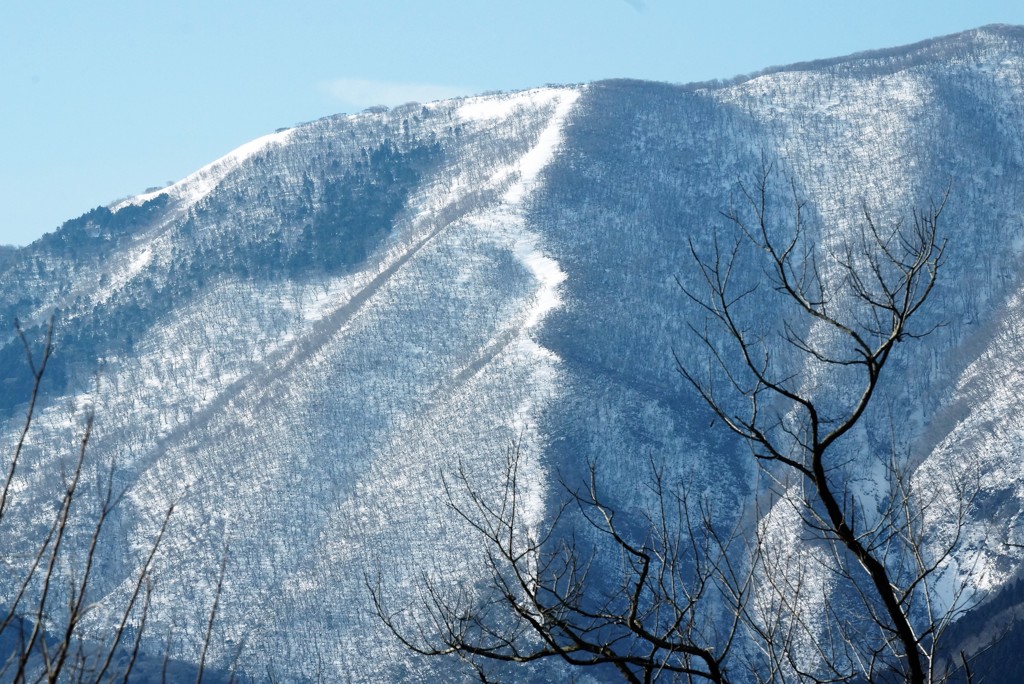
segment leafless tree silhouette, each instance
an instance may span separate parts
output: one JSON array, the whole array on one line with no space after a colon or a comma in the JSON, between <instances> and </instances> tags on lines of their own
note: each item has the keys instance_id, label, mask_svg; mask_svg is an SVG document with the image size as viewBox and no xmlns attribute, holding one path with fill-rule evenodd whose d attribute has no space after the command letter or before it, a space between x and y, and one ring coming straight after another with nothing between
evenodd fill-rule
<instances>
[{"instance_id":1,"label":"leafless tree silhouette","mask_svg":"<svg viewBox=\"0 0 1024 684\"><path fill-rule=\"evenodd\" d=\"M740 208L723 213L733 237L726 241L714 235L707 252L690 243L697 276L678 284L699 315L689 318L700 354L675 359L681 375L725 427L748 443L769 485L754 524L726 529L712 508L650 462L648 482L657 504L645 515L628 519L608 505L599 487L600 467L591 462L586 486L570 488L542 531L524 524L518 478L524 453L517 442L506 455L505 479L497 491L460 469L444 483L448 505L482 539L489 578L486 587L455 587L423 578L420 605L395 607L380 575L366 579L379 618L408 649L427 656L460 656L487 682L486 662L527 663L553 657L579 667L614 667L625 681L798 682L893 681L920 684L971 678L967 653L952 657L940 644L945 631L970 602L970 587L963 580L936 601L935 584L955 549L977 490L977 476L967 465L942 487L923 492L915 483L913 464L892 427L890 444L881 449L846 448L844 440L863 420L895 348L931 332L920 313L936 285L947 251L938 227L946 196L926 210L885 225L866 206L853 236L815 244L806 225L807 208L792 183L781 222L773 216L774 168L765 162L751 183L739 187ZM867 495L854 486L854 473L879 465L881 494ZM787 528L808 552L800 557L779 536ZM774 322L757 318L769 304L784 317ZM579 535L573 526L582 520L593 535Z\"/></svg>"},{"instance_id":2,"label":"leafless tree silhouette","mask_svg":"<svg viewBox=\"0 0 1024 684\"><path fill-rule=\"evenodd\" d=\"M910 219L880 226L866 206L855 235L827 248L814 244L807 236L804 202L791 186L791 212L783 237L770 212L772 165L765 163L751 188L742 187L742 209L724 213L738 236L724 244L716 238L709 255L690 245L704 289L681 288L705 315L705 325L690 327L707 352L704 368L677 357L678 370L726 427L745 440L773 480L780 500L799 516L802 533L823 545L819 569L842 591L857 596L856 609L825 598L821 615L810 618L792 567L771 560L765 543L759 544L762 583L776 599L768 624L788 626L785 640L757 620L747 621L770 662L772 677L785 672L802 679L934 682L949 676L951 666L940 657L939 644L943 631L964 607L968 586L961 582L947 606L933 602L933 582L955 548L978 485L969 469L955 477L946 491L918 492L913 485L912 464L895 443L882 454L844 452L839 445L864 416L877 391L882 372L898 343L926 336L935 326L913 326L935 285L945 258L946 243L937 232L946 196L926 211L914 211ZM783 315L776 334L749 324L739 311L772 296ZM752 247L762 261L765 277L762 283L736 284L735 270L741 250ZM884 495L877 498L857 491L853 475L875 463L882 464ZM937 535L928 521L937 511L953 521L951 534ZM794 655L798 641L808 657Z\"/></svg>"},{"instance_id":3,"label":"leafless tree silhouette","mask_svg":"<svg viewBox=\"0 0 1024 684\"><path fill-rule=\"evenodd\" d=\"M14 589L0 602L0 643L6 644L0 665L0 680L15 682L126 682L137 664L154 586L153 565L175 507L173 503L165 509L158 531L135 572L124 604L119 609L119 617L105 638L83 628L83 619L93 608L98 558L107 526L124 493L115 487L115 467L111 465L94 493L86 490L87 454L94 427L94 415L92 407L86 413L83 431L69 468L57 456L49 462L61 484L49 524L33 544L28 564L13 566L20 573L10 585ZM38 353L19 325L17 329L33 379L25 417L0 489L0 536L16 522L9 514L21 495L17 477L42 392L42 385L54 348L54 327L51 319ZM86 545L72 543L75 528L88 529ZM215 599L205 636L208 643L217 606ZM204 667L200 660L197 677L202 678ZM51 515L46 509L36 514Z\"/></svg>"}]
</instances>

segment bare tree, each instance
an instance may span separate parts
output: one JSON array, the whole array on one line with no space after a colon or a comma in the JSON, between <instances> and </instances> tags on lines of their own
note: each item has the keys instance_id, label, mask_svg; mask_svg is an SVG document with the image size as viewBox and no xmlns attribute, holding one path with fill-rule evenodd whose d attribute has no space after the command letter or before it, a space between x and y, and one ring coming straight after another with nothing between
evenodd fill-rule
<instances>
[{"instance_id":1,"label":"bare tree","mask_svg":"<svg viewBox=\"0 0 1024 684\"><path fill-rule=\"evenodd\" d=\"M765 163L752 188L742 188L743 209L724 213L739 235L725 247L716 239L710 254L702 255L690 244L704 287L703 292L682 288L706 315L707 325L691 328L708 352L708 364L702 369L677 358L678 370L726 426L749 443L754 456L767 467L782 501L797 512L804 535L823 545L821 568L840 590L856 597L858 608L840 609L840 600L824 600L825 623L799 629L819 672L803 671L793 652L773 653L773 659L804 679L898 681L920 684L941 680L951 672L940 656L939 641L943 631L964 607L968 585L960 584L948 606L935 604L932 583L955 549L977 486L969 474L952 483L951 496L919 492L912 485L912 463L895 444L880 454L842 448L841 441L861 422L879 387L882 372L899 343L927 335L934 327L912 325L936 284L947 246L937 231L946 196L928 209L883 227L865 206L859 231L829 248L813 244L806 234L805 205L793 187L788 225L776 225L770 207L772 167ZM739 311L768 297L776 297L783 317L774 331L749 325ZM765 264L765 285L737 284L734 270L745 247L753 247ZM853 480L873 462L882 464L884 495L875 497L858 490ZM927 523L936 508L953 519L952 534L939 538ZM794 593L777 585L787 568L776 567L763 574L778 595ZM794 621L808 610L803 605L788 605L786 611ZM760 634L764 649L778 650L781 643Z\"/></svg>"},{"instance_id":2,"label":"bare tree","mask_svg":"<svg viewBox=\"0 0 1024 684\"><path fill-rule=\"evenodd\" d=\"M0 655L0 681L95 682L126 681L137 664L154 586L154 560L176 505L168 505L146 555L129 581L126 601L114 611L116 622L104 636L84 627L83 620L95 607L98 564L109 522L124 494L115 483L115 465L110 465L93 491L89 491L87 454L94 427L93 408L87 410L82 434L69 465L55 454L48 464L59 481L57 501L43 503L50 509L37 510L38 501L25 501L35 518L51 516L39 539L31 540L27 562L6 569L20 573L10 581L0 604L0 643L12 645ZM25 417L0 487L0 534L10 533L17 521L11 514L23 493L17 478L38 406L47 365L54 351L52 319L42 340L41 351L36 354L21 327L17 327L33 380ZM216 595L209 619L197 673L200 680L224 574L223 561Z\"/></svg>"},{"instance_id":3,"label":"bare tree","mask_svg":"<svg viewBox=\"0 0 1024 684\"><path fill-rule=\"evenodd\" d=\"M941 636L970 600L967 581L957 583L945 602L936 601L934 585L956 548L978 485L968 467L940 490L920 491L913 479L915 465L897 438L884 448L863 450L846 444L877 395L883 371L898 345L930 333L919 314L933 291L944 261L946 245L938 230L945 199L905 220L882 224L865 205L858 230L849 238L813 243L805 222L806 208L792 183L790 208L777 223L773 214L773 168L765 163L751 185L741 186L741 208L723 213L735 236L726 242L715 237L707 254L691 243L697 286L679 285L700 313L691 326L704 360L676 358L679 372L725 426L749 444L769 483L770 501L748 528L725 528L704 500L692 497L653 463L648 482L657 505L639 518L628 519L608 505L599 490L599 467L591 463L585 487L571 488L543 533L523 524L517 479L523 455L517 443L507 454L504 481L497 492L460 469L444 489L451 511L478 533L485 546L486 587L455 588L424 578L420 605L395 609L380 575L366 580L378 617L408 649L427 656L458 655L487 682L486 662L526 663L554 657L579 667L614 667L626 681L896 681L923 684L970 676L966 654L954 662L942 649ZM881 495L858 490L855 475L869 465L879 465ZM802 560L777 540L778 531L787 524L807 552ZM765 322L762 314L770 298L782 321ZM940 532L933 521L940 512L948 520Z\"/></svg>"},{"instance_id":4,"label":"bare tree","mask_svg":"<svg viewBox=\"0 0 1024 684\"><path fill-rule=\"evenodd\" d=\"M540 537L524 525L519 478L525 456L519 440L506 453L505 474L500 493L489 492L486 483L474 482L461 463L452 481L445 480L445 496L452 512L478 533L485 543L485 563L489 578L485 588L454 588L424 578L420 610L392 609L380 576L367 578L367 585L379 618L408 649L425 656L452 654L462 657L487 682L484 662L528 663L555 656L573 666L614 667L627 682L648 682L665 675L715 682L731 681L723 665L736 639L749 572L733 566L728 549L733 540L712 530L713 511L704 504L692 505L685 488L669 485L663 468L651 462L650 483L657 505L644 516L641 540L621 529L618 513L601 499L597 464L590 464L588 481L582 489L572 490ZM562 524L564 517L583 522L599 538L595 543ZM723 605L726 620L709 608Z\"/></svg>"},{"instance_id":5,"label":"bare tree","mask_svg":"<svg viewBox=\"0 0 1024 684\"><path fill-rule=\"evenodd\" d=\"M21 577L13 585L13 593L4 597L3 616L0 626L0 636L18 645L5 655L0 676L11 681L102 681L106 678L128 677L138 652L138 638L147 615L152 587L151 566L174 506L169 507L147 557L138 572L112 637L104 642L89 639L82 629L82 620L92 607L97 555L105 527L120 498L113 481L114 469L109 468L105 481L98 483L94 498L83 494L87 449L93 433L94 417L90 408L70 469L53 473L63 481L50 525L37 542ZM33 380L24 423L7 466L0 495L0 531L11 526L11 505L16 504L19 491L16 478L36 412L46 368L53 352L53 321L49 322L38 358L23 331L17 327ZM110 672L116 655L122 652L130 655L128 664L116 673ZM124 643L127 626L133 621L140 623L134 645ZM83 526L89 531L84 548L73 540L76 528ZM61 568L74 570L68 575L61 575ZM61 468L59 457L53 467Z\"/></svg>"}]
</instances>

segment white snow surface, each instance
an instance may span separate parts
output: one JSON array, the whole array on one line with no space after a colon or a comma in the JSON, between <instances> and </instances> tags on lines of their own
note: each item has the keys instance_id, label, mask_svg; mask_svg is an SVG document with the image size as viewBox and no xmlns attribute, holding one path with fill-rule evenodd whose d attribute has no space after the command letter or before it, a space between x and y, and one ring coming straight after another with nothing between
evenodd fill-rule
<instances>
[{"instance_id":1,"label":"white snow surface","mask_svg":"<svg viewBox=\"0 0 1024 684\"><path fill-rule=\"evenodd\" d=\"M522 204L537 185L539 175L555 154L562 138L562 127L567 116L580 94L579 90L569 91L559 91L560 97L549 124L540 135L537 144L517 163L519 178L505 193L503 201L514 206ZM514 251L517 257L533 275L540 285L534 306L529 313L525 324L525 328L531 328L540 323L547 314L561 303L557 288L566 278L557 261L542 253L538 246L539 235L523 229L514 244ZM521 225L525 225L524 218Z\"/></svg>"}]
</instances>

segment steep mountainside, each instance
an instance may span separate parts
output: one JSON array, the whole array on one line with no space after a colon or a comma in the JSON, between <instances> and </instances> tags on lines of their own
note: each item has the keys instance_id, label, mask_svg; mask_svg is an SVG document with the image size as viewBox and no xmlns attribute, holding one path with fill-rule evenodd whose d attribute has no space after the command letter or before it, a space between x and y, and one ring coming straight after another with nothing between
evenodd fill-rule
<instances>
[{"instance_id":1,"label":"steep mountainside","mask_svg":"<svg viewBox=\"0 0 1024 684\"><path fill-rule=\"evenodd\" d=\"M1016 582L1024 541L1024 413L1021 409L1024 221L1024 28L990 27L904 48L776 69L730 82L685 86L619 81L453 100L315 121L256 140L168 188L93 210L26 248L0 253L0 412L6 444L15 441L31 383L14 320L35 340L55 316L57 346L26 456L4 551L14 568L61 486L52 462L72 457L86 411L95 406L97 422L90 450L97 478L110 463L125 495L102 551L102 574L88 621L99 630L109 626L168 504L179 502L158 559L146 650L158 653L172 624L178 657L194 658L213 596L222 549L229 547L228 573L210 658L225 668L240 648L239 667L250 676L365 681L448 679L459 664L411 657L389 637L369 606L365 578L381 571L399 599L414 600L425 576L471 584L484 572L478 542L444 504L441 480L461 462L477 481L499 486L507 446L518 441L528 457L521 477L530 525L542 526L563 494L559 479L576 483L596 461L612 502L628 511L645 504L644 467L653 459L719 504L723 526L752 514L757 472L746 448L710 424L711 414L678 378L674 357L701 353L688 324L698 320L676 282L697 283L690 247L706 251L743 182L769 158L780 170L771 208L785 217L792 190L804 199L810 237L826 246L852 233L867 207L878 221L894 220L949 193L942 226L950 241L948 263L926 318L940 327L893 358L875 410L844 449L875 449L890 436L881 426L895 423L920 465L916 475L920 487L942 487L941 474L968 462L980 466L982 488L949 575L969 577L987 598ZM825 395L850 389L841 373Z\"/></svg>"}]
</instances>

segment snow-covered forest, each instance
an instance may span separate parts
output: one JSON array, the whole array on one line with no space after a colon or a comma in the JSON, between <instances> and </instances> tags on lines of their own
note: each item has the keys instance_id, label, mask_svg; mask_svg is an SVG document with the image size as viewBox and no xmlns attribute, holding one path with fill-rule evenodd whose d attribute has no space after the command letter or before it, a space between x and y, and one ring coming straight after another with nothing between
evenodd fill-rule
<instances>
[{"instance_id":1,"label":"snow-covered forest","mask_svg":"<svg viewBox=\"0 0 1024 684\"><path fill-rule=\"evenodd\" d=\"M464 472L485 497L500 497L509 445L517 445L522 529L541 533L593 462L605 500L625 518L639 522L656 499L648 485L652 463L710 507L721 530L776 526L765 538L786 539L792 565L815 573L815 545L773 500L747 445L725 429L677 371L677 359L704 359L701 310L683 293L702 284L693 256L730 237L727 217L767 158L775 167L766 209L784 227L798 197L808 242L836 255L869 215L884 225L907 220L948 193L940 225L948 244L942 275L917 323L931 333L893 354L868 414L838 446L848 492L883 506L877 453L907 453L919 491L947 488L950 474L969 472L978 482L955 553L944 560L931 599L971 610L951 638L954 652L985 639L985 622L1013 627L1024 536L1024 450L1021 257L1024 246L1024 29L991 27L907 47L778 69L728 82L685 85L613 81L415 104L323 119L260 138L174 184L85 214L27 247L0 253L0 430L5 444L16 444L33 384L16 320L36 354L53 319L55 344L0 528L0 607L13 600L58 507L88 416L95 420L84 463L84 487L56 566L52 621L92 539L95 497L106 477L122 497L100 537L83 634L105 634L118 622L169 506L175 506L151 565L152 589L140 650L157 663L168 642L173 660L195 664L205 638L211 672L257 681L448 681L476 674L458 659L417 657L399 643L374 611L367 584L382 582L391 603L416 612L428 585L486 592L484 542L452 509L443 491ZM826 406L855 387L844 371L822 376L803 366L793 370ZM769 296L743 314L745 325L777 335L783 315ZM565 678L567 665L555 660L524 665L515 678ZM813 617L836 595L823 579L806 608ZM765 272L751 267L736 274L738 286L764 286ZM617 675L598 669L580 674L602 682ZM210 639L205 637L213 601L218 605Z\"/></svg>"}]
</instances>

